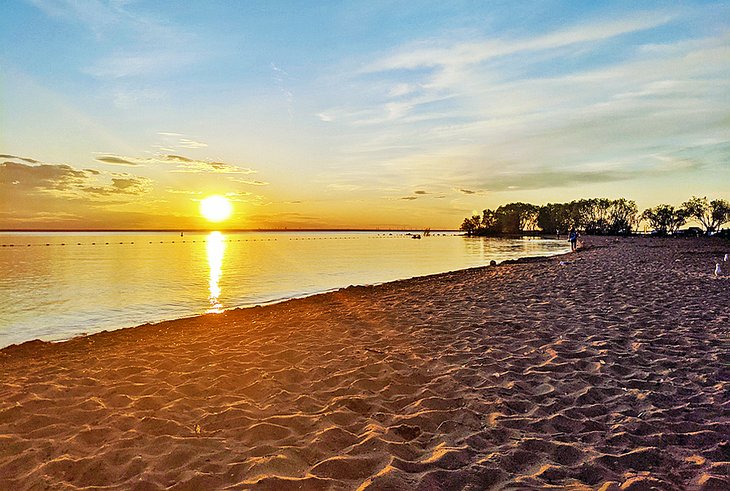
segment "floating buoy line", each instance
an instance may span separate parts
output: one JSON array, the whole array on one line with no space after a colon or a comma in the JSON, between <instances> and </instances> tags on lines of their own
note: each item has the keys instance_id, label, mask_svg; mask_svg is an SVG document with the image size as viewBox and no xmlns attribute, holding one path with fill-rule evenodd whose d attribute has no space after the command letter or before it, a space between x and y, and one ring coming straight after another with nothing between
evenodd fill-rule
<instances>
[{"instance_id":1,"label":"floating buoy line","mask_svg":"<svg viewBox=\"0 0 730 491\"><path fill-rule=\"evenodd\" d=\"M14 243L4 244L0 244L0 247L43 247L76 246L101 246L116 245L153 244L157 243L162 244L168 244L205 243L206 239L198 240L186 240L158 241L98 242L83 242L69 243L65 242L59 243L26 243L18 244ZM246 242L268 242L282 240L296 241L315 240L353 240L363 237L353 236L344 236L340 237L290 237L286 239L273 238L257 239L232 239L222 240L223 243ZM389 235L366 236L370 239L397 238L411 238L413 235L401 234ZM434 234L432 236L448 236L451 234Z\"/></svg>"}]
</instances>

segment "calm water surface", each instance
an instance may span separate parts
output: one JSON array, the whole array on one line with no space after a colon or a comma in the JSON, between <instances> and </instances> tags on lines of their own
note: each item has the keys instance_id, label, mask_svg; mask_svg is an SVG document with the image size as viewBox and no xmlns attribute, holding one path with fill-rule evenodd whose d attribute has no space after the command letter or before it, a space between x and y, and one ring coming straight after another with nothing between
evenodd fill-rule
<instances>
[{"instance_id":1,"label":"calm water surface","mask_svg":"<svg viewBox=\"0 0 730 491\"><path fill-rule=\"evenodd\" d=\"M84 333L91 333L243 306L251 306L356 285L370 284L484 265L490 261L567 252L566 242L540 239L502 239L468 238L453 234L441 234L416 240L403 233L297 232L190 233L182 237L175 233L76 233L0 233L0 347L33 339L60 340Z\"/></svg>"}]
</instances>

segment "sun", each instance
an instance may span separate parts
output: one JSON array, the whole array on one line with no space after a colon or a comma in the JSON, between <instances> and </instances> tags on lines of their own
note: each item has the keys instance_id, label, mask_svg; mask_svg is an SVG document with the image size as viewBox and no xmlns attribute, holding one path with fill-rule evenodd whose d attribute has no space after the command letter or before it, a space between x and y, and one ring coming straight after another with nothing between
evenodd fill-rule
<instances>
[{"instance_id":1,"label":"sun","mask_svg":"<svg viewBox=\"0 0 730 491\"><path fill-rule=\"evenodd\" d=\"M230 201L224 197L219 195L212 195L200 201L200 212L203 217L212 222L219 222L229 218L233 210L233 207Z\"/></svg>"}]
</instances>

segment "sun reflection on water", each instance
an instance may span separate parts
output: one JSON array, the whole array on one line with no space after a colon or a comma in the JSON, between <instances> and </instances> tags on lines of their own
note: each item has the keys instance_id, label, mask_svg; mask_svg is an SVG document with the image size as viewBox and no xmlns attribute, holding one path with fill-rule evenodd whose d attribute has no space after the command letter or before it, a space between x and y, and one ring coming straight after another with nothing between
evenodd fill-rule
<instances>
[{"instance_id":1,"label":"sun reflection on water","mask_svg":"<svg viewBox=\"0 0 730 491\"><path fill-rule=\"evenodd\" d=\"M219 232L211 232L208 237L206 246L208 262L210 271L209 284L209 296L210 308L205 312L210 313L219 313L223 311L223 307L219 300L221 292L219 282L222 272L222 265L225 247L224 235Z\"/></svg>"}]
</instances>

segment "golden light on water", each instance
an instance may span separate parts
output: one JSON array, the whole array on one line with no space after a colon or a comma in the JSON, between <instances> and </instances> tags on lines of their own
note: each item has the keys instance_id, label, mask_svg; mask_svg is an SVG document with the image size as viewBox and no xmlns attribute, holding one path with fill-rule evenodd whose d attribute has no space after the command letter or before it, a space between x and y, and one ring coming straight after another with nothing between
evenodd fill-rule
<instances>
[{"instance_id":1,"label":"golden light on water","mask_svg":"<svg viewBox=\"0 0 730 491\"><path fill-rule=\"evenodd\" d=\"M209 298L210 306L206 313L219 313L223 311L223 307L219 300L221 290L219 282L222 274L222 266L225 249L225 236L218 231L208 234L206 248L210 273L209 276Z\"/></svg>"},{"instance_id":2,"label":"golden light on water","mask_svg":"<svg viewBox=\"0 0 730 491\"><path fill-rule=\"evenodd\" d=\"M224 197L219 195L214 195L203 199L200 203L200 214L208 220L212 222L219 222L229 218L233 211L233 207L230 201Z\"/></svg>"}]
</instances>

